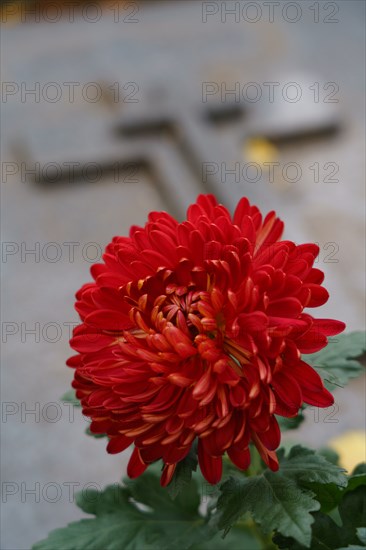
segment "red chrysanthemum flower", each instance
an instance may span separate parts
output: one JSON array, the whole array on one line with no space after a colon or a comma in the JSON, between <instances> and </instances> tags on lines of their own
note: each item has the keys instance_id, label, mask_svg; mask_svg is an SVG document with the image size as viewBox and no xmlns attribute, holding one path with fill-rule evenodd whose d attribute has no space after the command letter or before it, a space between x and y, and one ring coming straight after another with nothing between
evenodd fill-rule
<instances>
[{"instance_id":1,"label":"red chrysanthemum flower","mask_svg":"<svg viewBox=\"0 0 366 550\"><path fill-rule=\"evenodd\" d=\"M115 237L107 247L101 264L94 265L91 270L95 282L83 286L77 294L76 308L83 322L74 331L71 346L79 353L67 363L76 369L73 385L83 407L83 413L92 419L91 432L107 434L110 440L107 449L111 453L121 452L134 442L135 447L128 465L128 475L133 478L139 476L149 464L159 459L163 460L162 486L170 482L177 463L185 458L197 437L199 466L209 483L218 483L222 473L222 455L226 452L237 468L246 469L250 463L249 442L254 443L263 459L272 470L279 468L275 450L280 442L280 430L274 414L295 417L303 402L320 407L329 407L334 399L324 387L319 375L301 358L301 354L315 352L327 345L327 336L342 332L344 324L336 320L316 319L302 310L324 304L329 297L322 285L323 273L312 266L319 250L316 244L295 245L292 241L279 241L284 225L272 211L263 220L260 211L245 198L240 201L233 216L212 195L202 196L188 210L186 222L179 223L165 212L152 212L144 228L132 226L129 237Z\"/></svg>"}]
</instances>

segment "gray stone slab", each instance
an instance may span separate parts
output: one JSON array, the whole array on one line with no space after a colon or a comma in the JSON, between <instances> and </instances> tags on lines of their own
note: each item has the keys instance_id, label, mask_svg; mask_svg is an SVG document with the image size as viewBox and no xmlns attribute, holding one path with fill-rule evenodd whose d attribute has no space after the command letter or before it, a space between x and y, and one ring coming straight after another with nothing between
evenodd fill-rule
<instances>
[{"instance_id":1,"label":"gray stone slab","mask_svg":"<svg viewBox=\"0 0 366 550\"><path fill-rule=\"evenodd\" d=\"M15 247L1 265L6 282L3 287L2 322L16 323L17 333L8 336L2 351L2 400L15 407L2 426L3 481L16 484L17 492L3 503L1 548L5 550L26 549L52 529L83 516L69 502L69 483L105 485L116 481L124 474L129 452L116 456L106 455L103 442L83 436L85 421L77 416L71 421L66 406L51 407L68 388L73 374L63 365L70 353L68 339L70 324L78 320L73 310L73 292L88 280L92 258L117 234L126 234L131 224L143 224L149 210L167 209L182 219L185 208L199 192L213 191L230 207L244 194L266 211L276 209L286 222L285 237L300 242L318 241L321 249L318 266L325 271L331 298L317 315L344 319L350 330L363 328L364 324L364 66L360 59L360 45L364 38L364 3L337 1L339 24L324 24L326 14L320 4L320 23L314 23L311 2L301 2L303 17L291 25L279 15L272 24L264 16L255 24L229 18L222 24L220 14L202 22L202 2L141 2L137 24L113 23L113 13L107 11L95 25L84 21L16 25L2 28L3 80L30 87L55 82L62 86L62 99L57 102L22 100L20 91L2 104L2 159L16 164L19 173L2 179L2 239ZM339 423L308 422L300 432L309 445L320 445L346 429L364 429L364 385L359 380L336 392ZM271 184L265 171L257 182L245 180L241 172L247 162L245 140L257 135L273 140L279 167ZM49 163L57 163L67 175L66 163L97 163L102 173L94 183L79 170L71 180L33 182L31 177L22 183L20 162L39 163L40 170ZM295 79L305 92L297 108L278 99L271 104L265 97L254 103L242 100L244 86L255 81L265 93L265 81L280 81L279 90ZM93 81L110 91L103 102L88 103L79 92L73 104L66 97L64 82L80 82L76 91ZM331 81L339 85L338 104L311 104L312 81L319 81L321 95L330 91L322 88ZM240 102L216 93L202 102L202 85L208 82L231 90L239 82ZM293 183L282 174L287 163L295 163L301 168L301 178ZM41 496L49 482L61 488L61 497L51 504L54 492ZM220 169L205 180L202 171L204 162L215 163ZM126 96L135 90L127 83L136 83L138 103L126 103ZM123 97L117 104L111 98L116 81ZM227 173L238 162L240 177ZM26 490L39 487L40 501ZM57 409L62 415L56 423L50 420ZM70 259L70 243L75 243L74 260ZM55 251L62 251L59 260L51 261ZM40 418L26 412L35 406ZM336 124L339 133L324 132ZM334 163L337 170L330 183ZM319 178L314 177L317 162Z\"/></svg>"}]
</instances>

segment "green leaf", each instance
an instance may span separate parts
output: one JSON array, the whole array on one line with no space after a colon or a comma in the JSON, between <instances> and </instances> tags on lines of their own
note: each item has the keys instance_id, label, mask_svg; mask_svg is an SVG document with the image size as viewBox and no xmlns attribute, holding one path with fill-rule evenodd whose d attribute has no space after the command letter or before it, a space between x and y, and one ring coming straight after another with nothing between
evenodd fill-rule
<instances>
[{"instance_id":1,"label":"green leaf","mask_svg":"<svg viewBox=\"0 0 366 550\"><path fill-rule=\"evenodd\" d=\"M321 504L315 498L320 485L333 485L338 491L338 486L343 487L347 486L347 479L342 469L326 460L324 456L317 454L313 451L297 445L291 449L287 457L284 454L283 450L279 450L280 469L276 474L267 469L260 475L249 477L231 477L220 486L221 495L218 500L216 521L219 528L227 532L234 523L246 513L250 513L265 533L276 530L284 536L291 537L304 546L309 546L311 539L311 526L314 520L311 513L320 509ZM325 490L322 495L325 499Z\"/></svg>"},{"instance_id":2,"label":"green leaf","mask_svg":"<svg viewBox=\"0 0 366 550\"><path fill-rule=\"evenodd\" d=\"M351 379L359 376L364 368L358 359L365 353L366 349L365 332L354 332L339 335L329 339L329 343L327 347L313 354L307 354L303 356L304 360L313 366L313 367L323 379L326 385L330 390L337 386L343 386Z\"/></svg>"},{"instance_id":3,"label":"green leaf","mask_svg":"<svg viewBox=\"0 0 366 550\"><path fill-rule=\"evenodd\" d=\"M328 462L330 462L335 465L339 465L339 455L335 450L328 447L321 447L321 448L317 450L317 453L325 457Z\"/></svg>"},{"instance_id":4,"label":"green leaf","mask_svg":"<svg viewBox=\"0 0 366 550\"><path fill-rule=\"evenodd\" d=\"M179 462L176 467L173 477L167 488L168 492L172 499L175 499L178 495L186 486L190 484L192 477L192 472L196 471L198 462L197 457L196 445L193 445L189 453L185 459Z\"/></svg>"},{"instance_id":5,"label":"green leaf","mask_svg":"<svg viewBox=\"0 0 366 550\"><path fill-rule=\"evenodd\" d=\"M221 487L222 494L219 499L217 505L220 516L218 522L218 527L227 531L243 515L249 511L265 533L276 530L283 534L289 535L308 547L311 539L311 525L314 521L310 512L318 510L320 506L318 502L314 500L311 492L299 488L295 481L288 479L281 474L266 470L262 475L249 478L229 478Z\"/></svg>"},{"instance_id":6,"label":"green leaf","mask_svg":"<svg viewBox=\"0 0 366 550\"><path fill-rule=\"evenodd\" d=\"M337 525L331 517L320 512L317 512L313 514L315 520L312 526L311 550L342 550L354 548L360 548L359 542L364 542L362 538L366 533L366 492L364 486L361 485L351 491L348 488L342 491L342 497L338 508L339 512L340 525ZM300 544L293 538L276 534L272 540L281 548L285 548L291 550L303 550L304 546Z\"/></svg>"},{"instance_id":7,"label":"green leaf","mask_svg":"<svg viewBox=\"0 0 366 550\"><path fill-rule=\"evenodd\" d=\"M182 490L174 501L172 501L166 489L161 487L159 477L147 471L144 475L133 480L125 479L124 482L129 489L132 497L137 501L149 507L154 510L162 512L167 518L171 514L176 515L180 513L189 514L195 514L199 508L200 502L200 496L196 482L194 480Z\"/></svg>"},{"instance_id":8,"label":"green leaf","mask_svg":"<svg viewBox=\"0 0 366 550\"><path fill-rule=\"evenodd\" d=\"M347 544L348 536L342 528L337 525L330 517L320 512L317 512L313 514L315 520L312 526L312 534L310 546L311 550L334 550L341 544ZM304 550L304 546L300 544L292 538L280 536L281 535L276 534L273 539L280 549L297 550Z\"/></svg>"},{"instance_id":9,"label":"green leaf","mask_svg":"<svg viewBox=\"0 0 366 550\"><path fill-rule=\"evenodd\" d=\"M351 491L352 491L360 486L366 486L366 463L362 463L358 465L357 465L352 474L348 479L348 484L345 493Z\"/></svg>"},{"instance_id":10,"label":"green leaf","mask_svg":"<svg viewBox=\"0 0 366 550\"><path fill-rule=\"evenodd\" d=\"M349 478L348 485L346 489L346 492L351 491L355 489L360 486L365 486L366 484L366 474L358 474L354 475Z\"/></svg>"},{"instance_id":11,"label":"green leaf","mask_svg":"<svg viewBox=\"0 0 366 550\"><path fill-rule=\"evenodd\" d=\"M354 469L352 473L352 475L365 474L366 474L366 462L365 462L358 464Z\"/></svg>"},{"instance_id":12,"label":"green leaf","mask_svg":"<svg viewBox=\"0 0 366 550\"><path fill-rule=\"evenodd\" d=\"M356 528L361 527L366 527L366 492L364 484L363 486L359 486L355 489L351 491L346 491L340 504L339 509L340 516L344 525Z\"/></svg>"},{"instance_id":13,"label":"green leaf","mask_svg":"<svg viewBox=\"0 0 366 550\"><path fill-rule=\"evenodd\" d=\"M332 483L342 487L347 487L347 478L345 474L345 470L327 461L325 457L317 453L313 450L308 449L299 445L292 447L287 458L283 457L280 464L280 470L283 474L300 482L325 484Z\"/></svg>"},{"instance_id":14,"label":"green leaf","mask_svg":"<svg viewBox=\"0 0 366 550\"><path fill-rule=\"evenodd\" d=\"M77 407L81 407L81 404L79 400L76 396L75 391L74 389L69 389L60 399L60 401L70 403L74 406Z\"/></svg>"},{"instance_id":15,"label":"green leaf","mask_svg":"<svg viewBox=\"0 0 366 550\"><path fill-rule=\"evenodd\" d=\"M90 490L78 494L77 503L84 512L95 515L94 519L83 519L64 528L52 531L46 539L34 545L32 550L171 550L172 548L187 549L191 546L206 541L215 534L215 530L209 526L198 510L200 500L196 485L192 482L186 492L182 491L181 498L172 501L166 490L160 486L159 478L153 474L146 473L136 480L129 480L126 487L110 486L101 492Z\"/></svg>"},{"instance_id":16,"label":"green leaf","mask_svg":"<svg viewBox=\"0 0 366 550\"><path fill-rule=\"evenodd\" d=\"M320 511L325 513L330 511L337 507L342 498L343 491L340 487L333 483L327 484L311 483L309 487L315 494L316 501L317 499L321 505Z\"/></svg>"},{"instance_id":17,"label":"green leaf","mask_svg":"<svg viewBox=\"0 0 366 550\"><path fill-rule=\"evenodd\" d=\"M130 493L125 488L118 484L114 484L106 487L103 491L97 491L99 490L89 488L77 493L75 498L77 506L83 511L88 514L92 514L98 516L114 513L119 507L122 507L129 502Z\"/></svg>"}]
</instances>

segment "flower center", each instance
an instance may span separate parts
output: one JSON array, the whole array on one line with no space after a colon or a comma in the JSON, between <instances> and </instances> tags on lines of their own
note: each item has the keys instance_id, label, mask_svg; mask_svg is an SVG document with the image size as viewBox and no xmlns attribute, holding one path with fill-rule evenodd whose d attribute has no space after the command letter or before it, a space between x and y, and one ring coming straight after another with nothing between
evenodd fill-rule
<instances>
[{"instance_id":1,"label":"flower center","mask_svg":"<svg viewBox=\"0 0 366 550\"><path fill-rule=\"evenodd\" d=\"M238 344L226 330L226 320L224 308L224 297L220 290L211 284L207 275L207 290L195 290L195 285L187 286L181 286L168 280L170 273L165 271L163 275L158 273L158 278L149 277L138 283L127 285L127 294L126 299L131 306L130 317L138 328L138 334L134 331L136 336L145 340L148 344L161 346L162 353L165 341L173 346L176 352L184 357L190 355L199 354L203 359L214 363L225 358L238 375L242 373L243 364L249 364L250 354Z\"/></svg>"}]
</instances>

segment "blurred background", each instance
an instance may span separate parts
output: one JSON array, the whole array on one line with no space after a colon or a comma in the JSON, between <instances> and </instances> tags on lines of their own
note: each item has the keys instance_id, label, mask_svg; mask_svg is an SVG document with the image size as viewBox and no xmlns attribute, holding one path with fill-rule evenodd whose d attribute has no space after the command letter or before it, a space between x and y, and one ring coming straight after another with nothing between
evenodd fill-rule
<instances>
[{"instance_id":1,"label":"blurred background","mask_svg":"<svg viewBox=\"0 0 366 550\"><path fill-rule=\"evenodd\" d=\"M182 220L187 206L201 192L213 192L231 209L243 194L264 211L275 209L286 224L285 237L295 241L320 243L319 268L326 272L325 283L332 297L317 315L343 319L350 330L364 329L364 299L365 53L365 5L363 1L233 2L165 1L106 2L8 2L1 4L2 86L2 269L5 280L2 295L2 550L27 549L50 531L84 515L71 504L75 490L114 483L124 474L129 452L114 456L106 455L104 440L83 436L87 421L59 399L69 388L73 373L63 365L70 354L68 339L77 317L73 309L75 291L90 278L89 270L113 235L126 235L131 224L143 224L149 211L165 209ZM336 391L336 407L318 414L308 409L307 419L296 436L315 448L347 432L365 430L365 378Z\"/></svg>"}]
</instances>

